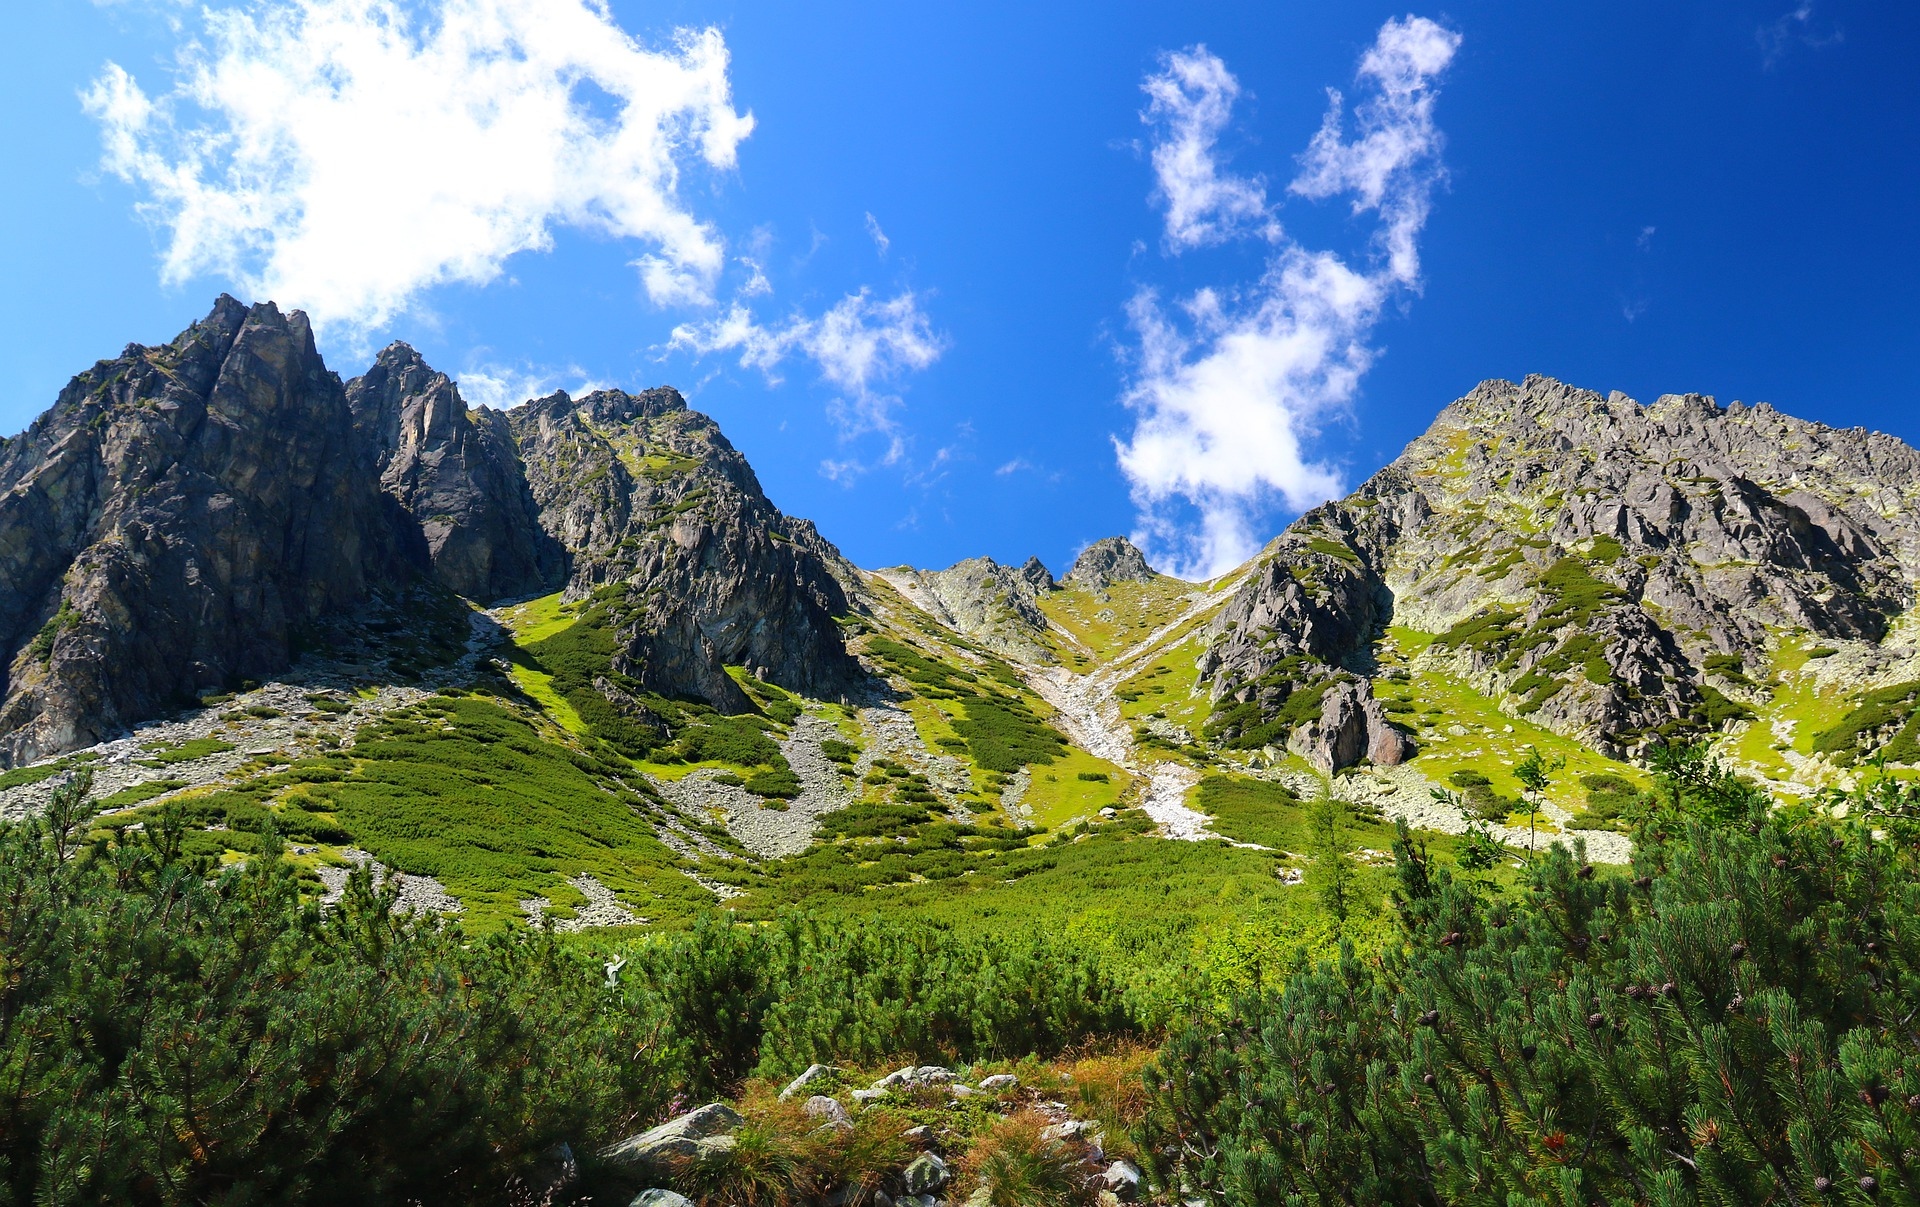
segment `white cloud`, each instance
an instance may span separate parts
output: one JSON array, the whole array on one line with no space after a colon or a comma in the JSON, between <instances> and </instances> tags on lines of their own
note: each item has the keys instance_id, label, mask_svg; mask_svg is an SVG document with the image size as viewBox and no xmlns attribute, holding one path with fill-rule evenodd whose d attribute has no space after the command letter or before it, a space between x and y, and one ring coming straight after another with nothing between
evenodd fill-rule
<instances>
[{"instance_id":1,"label":"white cloud","mask_svg":"<svg viewBox=\"0 0 1920 1207\"><path fill-rule=\"evenodd\" d=\"M1343 98L1331 92L1328 116L1303 156L1290 193L1315 199L1351 193L1355 212L1379 215L1371 259L1356 267L1331 252L1309 250L1285 238L1264 207L1264 188L1221 172L1209 138L1196 138L1179 122L1165 123L1150 109L1145 120L1169 127L1154 153L1170 249L1196 246L1229 229L1276 243L1259 280L1239 288L1200 290L1170 308L1149 288L1137 293L1128 310L1138 341L1125 403L1137 413L1134 431L1116 450L1142 515L1138 537L1155 559L1187 577L1209 578L1243 561L1260 547L1255 525L1275 501L1298 512L1340 492L1343 483L1336 468L1312 459L1305 449L1322 421L1350 401L1376 353L1367 341L1393 291L1419 285L1417 238L1443 174L1437 156L1442 141L1432 119L1434 80L1453 58L1460 36L1420 17L1385 23L1356 72L1366 97L1353 113L1356 137L1346 139ZM1199 48L1167 59L1184 65L1177 78L1207 81L1204 95L1227 103L1190 128L1224 129L1238 87L1223 62ZM1205 197L1241 198L1226 209ZM1247 198L1263 201L1257 216Z\"/></svg>"},{"instance_id":2,"label":"white cloud","mask_svg":"<svg viewBox=\"0 0 1920 1207\"><path fill-rule=\"evenodd\" d=\"M253 295L308 309L319 323L362 335L414 305L422 291L439 284L493 282L516 253L548 249L556 227L576 227L637 241L645 248L632 263L656 303L707 302L724 261L724 240L679 197L680 174L690 166L729 170L754 120L732 109L726 45L717 30L681 31L670 48L648 49L621 29L598 0L248 0L204 13L204 36L188 41L170 89L152 95L111 62L82 99L102 128L105 167L147 193L139 209L167 233L161 274L171 284L209 273L228 277Z\"/></svg>"},{"instance_id":3,"label":"white cloud","mask_svg":"<svg viewBox=\"0 0 1920 1207\"><path fill-rule=\"evenodd\" d=\"M1199 45L1188 51L1163 55L1161 73L1148 77L1142 86L1150 101L1142 118L1157 130L1151 156L1157 184L1156 197L1166 206L1166 241L1171 250L1180 251L1222 242L1252 229L1267 238L1278 238L1281 232L1269 209L1263 180L1222 174L1215 147L1230 118L1240 86L1221 60Z\"/></svg>"},{"instance_id":4,"label":"white cloud","mask_svg":"<svg viewBox=\"0 0 1920 1207\"><path fill-rule=\"evenodd\" d=\"M571 396L578 398L608 387L605 383L590 378L577 365L558 370L526 365L506 365L483 362L471 365L458 375L457 382L463 399L470 404L498 410L509 409L529 400L548 396L558 389L565 388Z\"/></svg>"},{"instance_id":5,"label":"white cloud","mask_svg":"<svg viewBox=\"0 0 1920 1207\"><path fill-rule=\"evenodd\" d=\"M875 244L880 258L885 259L890 247L890 240L872 213L868 211L865 215L865 224L867 232Z\"/></svg>"},{"instance_id":6,"label":"white cloud","mask_svg":"<svg viewBox=\"0 0 1920 1207\"><path fill-rule=\"evenodd\" d=\"M796 313L774 326L763 325L747 308L736 303L727 313L709 321L675 327L667 348L702 355L737 352L740 365L761 371L769 380L779 381L778 368L796 354L813 362L823 380L842 393L829 410L847 438L874 431L890 436L888 464L899 459L904 444L891 414L902 401L890 388L905 374L929 368L947 347L944 337L935 332L915 293L909 290L885 301L876 301L866 288L847 295L818 318ZM850 471L849 463L834 463L836 481Z\"/></svg>"}]
</instances>

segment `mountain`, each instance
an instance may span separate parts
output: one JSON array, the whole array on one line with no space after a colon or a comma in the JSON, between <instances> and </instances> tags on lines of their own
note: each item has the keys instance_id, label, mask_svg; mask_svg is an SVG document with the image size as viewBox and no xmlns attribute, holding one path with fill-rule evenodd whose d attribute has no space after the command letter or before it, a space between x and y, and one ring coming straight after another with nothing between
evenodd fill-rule
<instances>
[{"instance_id":1,"label":"mountain","mask_svg":"<svg viewBox=\"0 0 1920 1207\"><path fill-rule=\"evenodd\" d=\"M74 379L50 410L0 452L0 688L0 757L18 763L97 742L132 724L192 701L197 693L285 668L299 627L363 602L378 585L405 581L408 567L376 484L359 455L342 385L322 362L303 314L282 315L270 304L248 308L223 296L210 315L165 346L132 346Z\"/></svg>"},{"instance_id":2,"label":"mountain","mask_svg":"<svg viewBox=\"0 0 1920 1207\"><path fill-rule=\"evenodd\" d=\"M39 808L63 771L94 767L105 834L185 809L196 858L232 861L260 848L266 822L298 841L317 891L367 861L402 870L415 907L466 911L478 926L540 916L572 927L687 917L723 898L745 911L901 889L932 897L1014 885L1018 852L1085 842L1120 868L1145 837L1229 840L1198 859L1291 886L1304 874L1302 800L1329 783L1377 850L1404 819L1446 850L1472 827L1516 847L1578 838L1596 861L1630 857L1622 816L1656 743L1695 742L1784 798L1855 783L1866 760L1920 766L1920 453L1890 437L1686 394L1643 404L1541 378L1480 384L1356 492L1305 513L1244 566L1202 584L1160 575L1124 537L1093 542L1058 579L1040 560L858 570L808 522L781 513L719 427L670 388L548 395L503 412L466 406L455 382L399 343L346 383L321 363L304 316L222 298L209 317L160 348L134 347L80 375L29 430L0 451L0 818ZM1545 791L1529 794L1514 769L1536 751L1558 768ZM1070 861L1048 891L1077 891Z\"/></svg>"},{"instance_id":3,"label":"mountain","mask_svg":"<svg viewBox=\"0 0 1920 1207\"><path fill-rule=\"evenodd\" d=\"M566 548L542 527L509 423L497 410L467 408L450 378L431 369L411 347L397 342L382 351L366 374L347 383L345 392L359 449L372 459L372 470L383 492L406 514L405 530L417 529L425 545L413 552L429 564L434 578L454 593L482 601L541 594L559 587L566 579Z\"/></svg>"},{"instance_id":4,"label":"mountain","mask_svg":"<svg viewBox=\"0 0 1920 1207\"><path fill-rule=\"evenodd\" d=\"M1200 673L1214 698L1257 700L1264 718L1292 692L1343 668L1365 675L1377 636L1395 624L1431 637L1417 661L1446 670L1518 717L1528 717L1617 758L1675 733L1709 731L1761 703L1766 668L1781 649L1847 645L1865 678L1880 678L1912 659L1906 643L1883 644L1911 609L1920 572L1920 453L1889 435L1824 428L1761 406L1720 407L1700 395L1666 396L1647 406L1532 376L1522 383L1488 382L1447 408L1405 452L1346 499L1310 511L1269 547L1210 631Z\"/></svg>"},{"instance_id":5,"label":"mountain","mask_svg":"<svg viewBox=\"0 0 1920 1207\"><path fill-rule=\"evenodd\" d=\"M368 372L345 384L321 362L305 315L221 297L209 316L163 347L130 346L73 380L50 410L0 451L0 764L19 764L90 745L219 692L285 672L303 648L325 644L330 626L432 586L483 603L559 590L620 594L616 661L649 690L692 695L736 711L749 703L722 667L741 663L794 690L837 695L860 677L832 619L849 608L833 569L853 573L809 524L784 518L716 427L670 390L542 399L508 415L465 407L455 384L402 343L384 349Z\"/></svg>"}]
</instances>

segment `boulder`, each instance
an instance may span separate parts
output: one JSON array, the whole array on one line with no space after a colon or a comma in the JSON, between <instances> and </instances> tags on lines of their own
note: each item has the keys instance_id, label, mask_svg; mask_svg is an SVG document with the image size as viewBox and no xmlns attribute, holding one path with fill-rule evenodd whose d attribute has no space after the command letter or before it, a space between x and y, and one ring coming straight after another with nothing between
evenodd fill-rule
<instances>
[{"instance_id":1,"label":"boulder","mask_svg":"<svg viewBox=\"0 0 1920 1207\"><path fill-rule=\"evenodd\" d=\"M730 1149L733 1144L732 1133L745 1123L743 1117L724 1103L713 1103L699 1108L611 1146L601 1153L602 1160L617 1167L648 1167L709 1156Z\"/></svg>"},{"instance_id":2,"label":"boulder","mask_svg":"<svg viewBox=\"0 0 1920 1207\"><path fill-rule=\"evenodd\" d=\"M1130 1201L1137 1195L1141 1179L1141 1171L1129 1161L1122 1159L1111 1163L1102 1175L1101 1182L1104 1189L1113 1193L1122 1201Z\"/></svg>"},{"instance_id":3,"label":"boulder","mask_svg":"<svg viewBox=\"0 0 1920 1207\"><path fill-rule=\"evenodd\" d=\"M811 1065L783 1088L778 1097L782 1101L789 1100L813 1083L833 1071L832 1066L816 1063Z\"/></svg>"},{"instance_id":4,"label":"boulder","mask_svg":"<svg viewBox=\"0 0 1920 1207\"><path fill-rule=\"evenodd\" d=\"M909 1195L931 1194L943 1188L952 1178L945 1162L936 1154L928 1152L919 1155L907 1167L902 1175L905 1188Z\"/></svg>"},{"instance_id":5,"label":"boulder","mask_svg":"<svg viewBox=\"0 0 1920 1207\"><path fill-rule=\"evenodd\" d=\"M1372 695L1370 682L1363 680L1348 680L1334 684L1323 697L1320 717L1296 728L1288 744L1291 750L1328 774L1366 759L1375 765L1390 766L1401 764L1413 753L1413 743L1391 724L1381 703Z\"/></svg>"},{"instance_id":6,"label":"boulder","mask_svg":"<svg viewBox=\"0 0 1920 1207\"><path fill-rule=\"evenodd\" d=\"M824 1095L816 1095L809 1098L804 1106L805 1113L812 1118L818 1119L829 1125L845 1124L850 1123L849 1115L845 1107L834 1098Z\"/></svg>"},{"instance_id":7,"label":"boulder","mask_svg":"<svg viewBox=\"0 0 1920 1207\"><path fill-rule=\"evenodd\" d=\"M631 1201L628 1207L696 1207L692 1201L674 1191L656 1188L644 1190Z\"/></svg>"},{"instance_id":8,"label":"boulder","mask_svg":"<svg viewBox=\"0 0 1920 1207\"><path fill-rule=\"evenodd\" d=\"M984 1090L995 1092L1011 1091L1019 1085L1018 1079L1015 1075L1003 1073L991 1075L980 1080L979 1087Z\"/></svg>"}]
</instances>

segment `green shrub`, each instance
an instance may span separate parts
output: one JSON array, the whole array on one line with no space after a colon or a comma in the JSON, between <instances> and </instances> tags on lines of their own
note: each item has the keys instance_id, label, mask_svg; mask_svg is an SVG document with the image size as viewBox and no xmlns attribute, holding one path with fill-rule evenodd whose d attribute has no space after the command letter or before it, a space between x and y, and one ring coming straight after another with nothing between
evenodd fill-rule
<instances>
[{"instance_id":1,"label":"green shrub","mask_svg":"<svg viewBox=\"0 0 1920 1207\"><path fill-rule=\"evenodd\" d=\"M1593 874L1561 846L1533 860L1520 903L1430 865L1405 834L1396 846L1400 939L1377 960L1348 953L1295 975L1280 990L1244 996L1226 1016L1198 1018L1172 1035L1148 1079L1154 1102L1136 1138L1154 1181L1215 1202L1324 1204L1497 1202L1738 1203L1846 1201L1909 1195L1913 1178L1883 1154L1904 1150L1915 1134L1907 1100L1920 1091L1904 1032L1919 975L1913 929L1920 912L1920 865L1912 845L1874 841L1866 824L1831 826L1799 808L1728 828L1675 820L1640 832L1634 880Z\"/></svg>"}]
</instances>

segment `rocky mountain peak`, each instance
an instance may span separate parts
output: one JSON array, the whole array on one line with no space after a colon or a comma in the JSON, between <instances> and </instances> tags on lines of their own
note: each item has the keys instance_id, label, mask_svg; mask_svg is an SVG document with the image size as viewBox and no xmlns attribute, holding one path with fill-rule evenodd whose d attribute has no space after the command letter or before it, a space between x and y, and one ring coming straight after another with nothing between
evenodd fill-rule
<instances>
[{"instance_id":1,"label":"rocky mountain peak","mask_svg":"<svg viewBox=\"0 0 1920 1207\"><path fill-rule=\"evenodd\" d=\"M1037 556L1030 556L1017 573L1034 592L1045 592L1057 589L1058 585L1050 571Z\"/></svg>"},{"instance_id":2,"label":"rocky mountain peak","mask_svg":"<svg viewBox=\"0 0 1920 1207\"><path fill-rule=\"evenodd\" d=\"M1720 405L1705 394L1666 394L1649 406L1534 375L1519 383L1488 380L1443 411L1429 430L1350 497L1305 514L1266 550L1238 595L1217 618L1202 673L1218 696L1257 702L1263 715L1338 667L1364 667L1388 623L1435 635L1422 657L1493 695L1502 707L1613 753L1738 710L1709 679L1709 660L1763 665L1775 633L1795 631L1837 640L1878 641L1913 602L1920 562L1920 453L1889 436L1813 425L1764 406Z\"/></svg>"},{"instance_id":3,"label":"rocky mountain peak","mask_svg":"<svg viewBox=\"0 0 1920 1207\"><path fill-rule=\"evenodd\" d=\"M1118 583L1151 581L1156 576L1141 553L1127 538L1116 536L1099 540L1088 546L1079 556L1063 581L1065 585L1093 591L1104 590Z\"/></svg>"},{"instance_id":4,"label":"rocky mountain peak","mask_svg":"<svg viewBox=\"0 0 1920 1207\"><path fill-rule=\"evenodd\" d=\"M375 586L408 574L397 536L358 450L341 384L320 359L305 315L264 304L247 307L223 294L209 314L167 345L132 348L73 379L56 402L0 459L0 651L8 661L0 686L0 750L13 762L83 745L237 678L268 674L286 665L296 628L361 602Z\"/></svg>"},{"instance_id":5,"label":"rocky mountain peak","mask_svg":"<svg viewBox=\"0 0 1920 1207\"><path fill-rule=\"evenodd\" d=\"M483 601L541 593L558 587L566 576L566 551L541 528L507 421L495 411L468 408L451 378L432 369L410 345L395 343L382 350L368 371L345 386L357 441L383 491L404 514L403 528L440 583L457 593Z\"/></svg>"}]
</instances>

